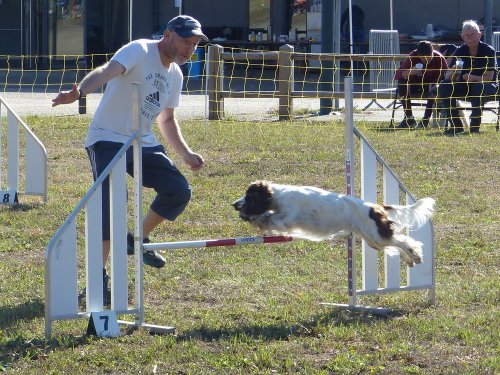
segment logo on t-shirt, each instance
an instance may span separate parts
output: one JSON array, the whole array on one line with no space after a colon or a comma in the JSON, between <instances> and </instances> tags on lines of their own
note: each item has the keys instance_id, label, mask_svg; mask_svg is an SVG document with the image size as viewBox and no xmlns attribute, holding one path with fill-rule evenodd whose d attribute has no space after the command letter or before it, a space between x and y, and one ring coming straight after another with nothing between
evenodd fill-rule
<instances>
[{"instance_id":1,"label":"logo on t-shirt","mask_svg":"<svg viewBox=\"0 0 500 375\"><path fill-rule=\"evenodd\" d=\"M149 121L155 118L158 114L160 110L160 93L158 90L148 94L145 98L144 103L141 109L141 111L142 115L146 117Z\"/></svg>"},{"instance_id":2,"label":"logo on t-shirt","mask_svg":"<svg viewBox=\"0 0 500 375\"><path fill-rule=\"evenodd\" d=\"M146 101L147 101L158 107L160 106L159 99L159 91L157 91L155 92L150 94L146 97Z\"/></svg>"},{"instance_id":3,"label":"logo on t-shirt","mask_svg":"<svg viewBox=\"0 0 500 375\"><path fill-rule=\"evenodd\" d=\"M169 83L168 84L166 74L162 72L155 72L145 76L145 81L150 84L143 88L145 96L143 104L141 108L141 113L147 120L154 120L161 110L170 94Z\"/></svg>"}]
</instances>

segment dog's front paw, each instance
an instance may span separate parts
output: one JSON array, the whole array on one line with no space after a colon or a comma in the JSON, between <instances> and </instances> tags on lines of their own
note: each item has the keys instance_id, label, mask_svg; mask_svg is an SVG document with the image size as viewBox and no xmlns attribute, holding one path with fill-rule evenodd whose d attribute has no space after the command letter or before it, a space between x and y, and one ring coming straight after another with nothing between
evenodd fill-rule
<instances>
[{"instance_id":1,"label":"dog's front paw","mask_svg":"<svg viewBox=\"0 0 500 375\"><path fill-rule=\"evenodd\" d=\"M418 264L420 264L423 262L423 258L421 254L413 249L408 249L408 251L402 251L401 254L403 259L407 264L409 267L413 267Z\"/></svg>"}]
</instances>

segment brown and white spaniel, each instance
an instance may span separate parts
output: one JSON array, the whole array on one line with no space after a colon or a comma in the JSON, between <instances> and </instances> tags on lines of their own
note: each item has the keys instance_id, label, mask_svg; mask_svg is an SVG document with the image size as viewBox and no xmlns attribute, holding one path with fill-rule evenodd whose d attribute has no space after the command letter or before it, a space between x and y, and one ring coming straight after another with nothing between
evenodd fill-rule
<instances>
[{"instance_id":1,"label":"brown and white spaniel","mask_svg":"<svg viewBox=\"0 0 500 375\"><path fill-rule=\"evenodd\" d=\"M265 233L282 234L317 241L324 240L334 236L345 235L352 233L359 234L373 249L382 250L394 255L395 247L406 263L411 267L422 262L422 243L400 232L405 228L418 228L425 224L433 214L435 201L431 198L424 198L411 205L382 205L366 202L358 198L327 191L316 187L304 186L282 185L262 180L253 182L249 185L244 196L233 203L234 208L238 211L240 218L257 227Z\"/></svg>"}]
</instances>

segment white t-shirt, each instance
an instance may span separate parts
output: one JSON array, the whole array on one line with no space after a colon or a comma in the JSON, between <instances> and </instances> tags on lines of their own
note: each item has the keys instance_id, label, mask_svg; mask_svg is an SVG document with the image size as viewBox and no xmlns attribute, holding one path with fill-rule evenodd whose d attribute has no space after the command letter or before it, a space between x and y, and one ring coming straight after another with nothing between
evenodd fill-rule
<instances>
[{"instance_id":1,"label":"white t-shirt","mask_svg":"<svg viewBox=\"0 0 500 375\"><path fill-rule=\"evenodd\" d=\"M123 143L129 138L132 133L132 82L141 83L139 92L140 98L140 124L142 128L142 140L144 148L159 145L158 141L152 130L155 119L164 108L174 108L179 105L183 76L179 66L171 62L168 69L162 64L159 53L157 40L140 39L129 43L118 50L111 60L118 62L125 67L125 72L109 81L89 128L85 145L87 147L92 145L98 141L109 141Z\"/></svg>"}]
</instances>

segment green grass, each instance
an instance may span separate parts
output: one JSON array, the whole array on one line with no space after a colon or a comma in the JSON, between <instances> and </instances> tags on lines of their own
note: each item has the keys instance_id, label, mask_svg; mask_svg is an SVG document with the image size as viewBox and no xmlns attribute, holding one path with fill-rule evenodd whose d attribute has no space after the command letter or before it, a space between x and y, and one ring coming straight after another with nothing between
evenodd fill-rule
<instances>
[{"instance_id":1,"label":"green grass","mask_svg":"<svg viewBox=\"0 0 500 375\"><path fill-rule=\"evenodd\" d=\"M383 317L326 308L317 302L347 302L345 242L298 242L276 245L180 250L164 253L168 264L161 270L145 268L145 296L146 322L177 327L177 336L150 335L142 330L126 331L117 339L101 339L85 336L86 320L55 322L52 339L44 339L44 251L48 242L91 185L92 177L83 145L89 119L85 117L29 117L27 122L49 150L49 202L40 205L36 199L21 196L18 207L0 206L0 369L23 373L82 374L92 373L247 374L293 373L308 374L492 374L500 372L499 349L499 218L500 194L499 134L489 125L480 136L442 137L438 131L382 132L376 124L358 123L363 133L416 197L433 196L438 203L434 223L436 243L436 305L426 306L425 292L409 292L362 298L363 304L393 307L396 313ZM151 236L155 242L259 235L255 230L239 220L231 204L252 180L264 178L283 183L315 185L339 192L345 192L343 125L338 122L265 123L225 121L209 123L206 129L202 121L182 121L183 132L191 147L206 157L206 168L194 174L172 155L193 186L193 200L178 221L163 225ZM144 201L149 203L154 195L146 189ZM78 231L83 230L81 217Z\"/></svg>"}]
</instances>

